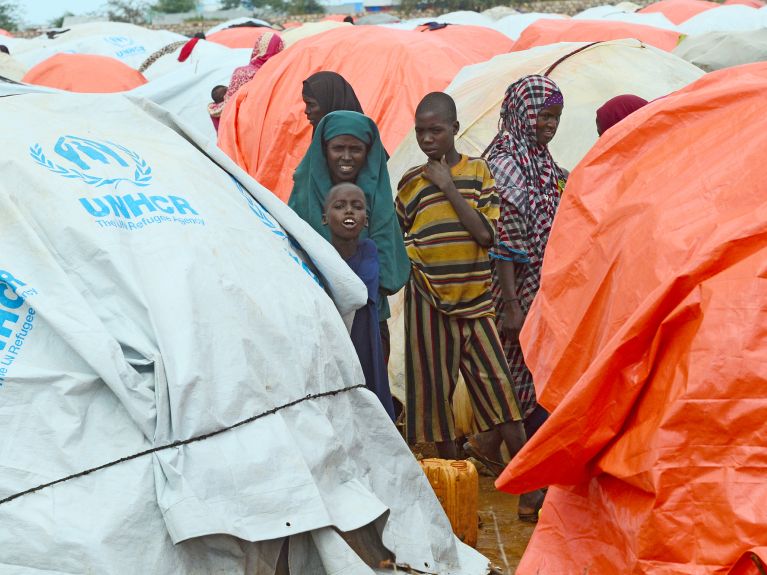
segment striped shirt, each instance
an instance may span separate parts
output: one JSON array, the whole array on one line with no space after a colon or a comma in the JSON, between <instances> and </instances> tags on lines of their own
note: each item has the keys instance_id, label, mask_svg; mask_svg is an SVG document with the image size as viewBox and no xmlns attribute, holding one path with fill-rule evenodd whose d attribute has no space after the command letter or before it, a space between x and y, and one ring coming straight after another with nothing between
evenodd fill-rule
<instances>
[{"instance_id":1,"label":"striped shirt","mask_svg":"<svg viewBox=\"0 0 767 575\"><path fill-rule=\"evenodd\" d=\"M454 208L443 192L422 175L423 166L409 170L398 185L396 209L405 237L405 244L412 268L412 280L419 291L434 308L447 315L464 318L475 318L495 315L491 294L491 271L488 249L478 244L460 221ZM484 220L489 231L494 235L499 212L499 200L492 175L485 160L461 155L461 159L451 170L454 184L465 200Z\"/></svg>"}]
</instances>

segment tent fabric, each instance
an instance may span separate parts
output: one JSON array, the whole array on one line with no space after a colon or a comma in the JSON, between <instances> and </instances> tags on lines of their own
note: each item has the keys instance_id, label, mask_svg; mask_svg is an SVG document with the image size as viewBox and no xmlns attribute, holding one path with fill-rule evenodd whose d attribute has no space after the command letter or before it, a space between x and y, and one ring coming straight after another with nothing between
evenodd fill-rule
<instances>
[{"instance_id":1,"label":"tent fabric","mask_svg":"<svg viewBox=\"0 0 767 575\"><path fill-rule=\"evenodd\" d=\"M487 62L465 67L445 90L456 102L460 127L456 140L457 150L472 156L480 156L497 132L501 105L506 88L513 82L527 74L543 74L552 64L566 57L549 75L563 91L565 104L557 134L549 145L553 158L561 166L571 171L598 139L595 122L596 110L609 99L620 94L630 93L652 100L684 87L702 76L702 71L677 57L634 40L615 40L594 45L574 54L576 50L585 47L586 43L564 43L496 56ZM399 398L404 392L404 332L402 299L400 295L391 302L392 316L390 320L391 352L389 371L392 390ZM390 181L395 185L408 169L424 161L412 129L389 160ZM471 417L462 413L463 421Z\"/></svg>"},{"instance_id":2,"label":"tent fabric","mask_svg":"<svg viewBox=\"0 0 767 575\"><path fill-rule=\"evenodd\" d=\"M575 15L573 18L577 19L619 21L656 27L665 29L676 30L676 25L669 20L666 16L659 12L651 13L638 13L613 6L599 6L587 9Z\"/></svg>"},{"instance_id":3,"label":"tent fabric","mask_svg":"<svg viewBox=\"0 0 767 575\"><path fill-rule=\"evenodd\" d=\"M287 30L281 33L286 48L305 38L313 36L341 27L351 27L353 24L333 21L328 21L324 21L308 23Z\"/></svg>"},{"instance_id":4,"label":"tent fabric","mask_svg":"<svg viewBox=\"0 0 767 575\"><path fill-rule=\"evenodd\" d=\"M493 26L496 30L506 35L513 40L517 40L526 28L536 22L543 19L549 20L554 19L569 19L569 17L561 14L545 13L526 13L522 14L513 14L504 17L495 22Z\"/></svg>"},{"instance_id":5,"label":"tent fabric","mask_svg":"<svg viewBox=\"0 0 767 575\"><path fill-rule=\"evenodd\" d=\"M54 55L64 52L76 54L86 54L107 56L117 59L131 67L137 69L146 58L157 50L173 42L187 39L185 36L165 30L152 30L131 24L114 22L98 22L74 25L50 39L46 34L25 41L14 48L14 54L26 67L31 67Z\"/></svg>"},{"instance_id":6,"label":"tent fabric","mask_svg":"<svg viewBox=\"0 0 767 575\"><path fill-rule=\"evenodd\" d=\"M707 0L659 0L640 9L638 13L650 13L659 12L663 14L672 22L677 25L682 23L699 13L716 8L721 5Z\"/></svg>"},{"instance_id":7,"label":"tent fabric","mask_svg":"<svg viewBox=\"0 0 767 575\"><path fill-rule=\"evenodd\" d=\"M761 0L726 0L723 5L743 5L752 7L757 9L763 7L767 4Z\"/></svg>"},{"instance_id":8,"label":"tent fabric","mask_svg":"<svg viewBox=\"0 0 767 575\"><path fill-rule=\"evenodd\" d=\"M350 27L336 29L303 40L269 61L260 70L257 86L251 83L242 88L224 110L219 127L218 145L242 167L279 197L286 200L292 188L292 174L308 147L312 130L304 114L304 106L301 96L303 80L319 70L336 71L352 85L365 113L377 123L386 150L393 151L412 125L415 107L426 93L443 89L464 65L481 61L510 49L512 42L501 34L487 29L468 26L450 26L434 32L417 32L396 30L380 27Z\"/></svg>"},{"instance_id":9,"label":"tent fabric","mask_svg":"<svg viewBox=\"0 0 767 575\"><path fill-rule=\"evenodd\" d=\"M679 30L688 35L700 35L708 32L723 31L738 31L761 30L767 28L767 15L752 7L740 5L728 5L705 11L690 18L679 26Z\"/></svg>"},{"instance_id":10,"label":"tent fabric","mask_svg":"<svg viewBox=\"0 0 767 575\"><path fill-rule=\"evenodd\" d=\"M11 37L13 37L13 34L12 34L8 31L4 29L0 28L0 36Z\"/></svg>"},{"instance_id":11,"label":"tent fabric","mask_svg":"<svg viewBox=\"0 0 767 575\"><path fill-rule=\"evenodd\" d=\"M262 35L268 32L272 32L279 35L274 29L267 27L237 27L235 28L230 28L218 31L206 37L207 41L223 45L227 47L235 49L240 48L248 48L253 49Z\"/></svg>"},{"instance_id":12,"label":"tent fabric","mask_svg":"<svg viewBox=\"0 0 767 575\"><path fill-rule=\"evenodd\" d=\"M227 29L233 26L244 25L242 24L251 23L257 26L254 27L262 27L273 28L272 24L264 20L251 17L240 17L238 18L230 19L208 29L205 33L206 37L219 31Z\"/></svg>"},{"instance_id":13,"label":"tent fabric","mask_svg":"<svg viewBox=\"0 0 767 575\"><path fill-rule=\"evenodd\" d=\"M427 480L375 396L364 388L361 369L340 314L350 312L366 302L366 288L333 249L281 202L239 169L227 156L148 101L115 95L29 94L0 98L2 125L16 135L4 149L4 170L0 190L0 218L4 248L0 254L0 310L3 320L0 356L0 498L157 446L214 432L296 400L301 402L212 437L156 452L0 504L0 571L47 573L161 573L168 575L215 573L273 575L281 548L288 538L290 573L382 573L373 560L389 548L398 560L437 573L487 574L488 560L458 541ZM306 400L308 395L339 390L338 394Z\"/></svg>"},{"instance_id":14,"label":"tent fabric","mask_svg":"<svg viewBox=\"0 0 767 575\"><path fill-rule=\"evenodd\" d=\"M767 61L767 27L762 29L746 32L712 32L685 38L675 50L674 54L686 60L708 72L738 65L763 61Z\"/></svg>"},{"instance_id":15,"label":"tent fabric","mask_svg":"<svg viewBox=\"0 0 767 575\"><path fill-rule=\"evenodd\" d=\"M767 83L767 62L712 72L684 89L646 105L605 134L571 174L553 227L543 267L541 288L522 331L521 343L542 404L552 415L496 481L500 489L517 493L551 484L541 518L517 571L519 575L542 573L698 573L727 574L742 554L765 543L767 528L767 372L765 365L767 302L767 211L761 165L767 140L761 107Z\"/></svg>"},{"instance_id":16,"label":"tent fabric","mask_svg":"<svg viewBox=\"0 0 767 575\"><path fill-rule=\"evenodd\" d=\"M84 92L97 93L120 92L130 90L146 83L146 80L141 73L116 59L104 56L62 53L51 57L30 69L22 78L25 83L35 84L73 92Z\"/></svg>"},{"instance_id":17,"label":"tent fabric","mask_svg":"<svg viewBox=\"0 0 767 575\"><path fill-rule=\"evenodd\" d=\"M20 82L24 76L27 70L23 65L10 55L4 53L0 53L0 76L18 82Z\"/></svg>"},{"instance_id":18,"label":"tent fabric","mask_svg":"<svg viewBox=\"0 0 767 575\"><path fill-rule=\"evenodd\" d=\"M630 38L635 38L645 43L670 52L677 46L680 36L679 32L626 22L599 20L548 20L544 19L537 21L526 28L522 33L514 46L515 51L528 49L533 47L562 42L592 42Z\"/></svg>"}]
</instances>

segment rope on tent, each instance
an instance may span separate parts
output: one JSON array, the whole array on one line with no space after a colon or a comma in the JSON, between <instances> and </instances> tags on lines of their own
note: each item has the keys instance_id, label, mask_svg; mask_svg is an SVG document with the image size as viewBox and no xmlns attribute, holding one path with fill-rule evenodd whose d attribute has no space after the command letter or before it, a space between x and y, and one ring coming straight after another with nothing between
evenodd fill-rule
<instances>
[{"instance_id":1,"label":"rope on tent","mask_svg":"<svg viewBox=\"0 0 767 575\"><path fill-rule=\"evenodd\" d=\"M274 408L243 420L224 428L183 440L179 440L171 443L146 450L61 478L0 499L0 506L21 497L47 488L74 479L126 462L161 451L182 446L207 439L252 422L282 410L310 400L332 396L345 392L366 387L363 383L351 387L338 389L309 395Z\"/></svg>"},{"instance_id":2,"label":"rope on tent","mask_svg":"<svg viewBox=\"0 0 767 575\"><path fill-rule=\"evenodd\" d=\"M593 42L579 48L563 56L557 60L544 72L543 76L548 77L554 70L557 66L572 56L593 46L597 44L601 43L601 41L596 41L598 42Z\"/></svg>"}]
</instances>

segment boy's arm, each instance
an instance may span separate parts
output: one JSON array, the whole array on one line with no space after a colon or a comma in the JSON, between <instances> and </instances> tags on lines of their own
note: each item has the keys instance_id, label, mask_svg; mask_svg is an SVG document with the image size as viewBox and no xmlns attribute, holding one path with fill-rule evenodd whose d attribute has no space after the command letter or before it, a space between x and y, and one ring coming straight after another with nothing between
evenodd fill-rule
<instances>
[{"instance_id":1,"label":"boy's arm","mask_svg":"<svg viewBox=\"0 0 767 575\"><path fill-rule=\"evenodd\" d=\"M424 169L423 175L442 191L451 203L457 214L461 223L479 245L490 248L493 242L493 236L482 216L465 200L455 186L452 177L449 166L443 157L439 162L430 159Z\"/></svg>"}]
</instances>

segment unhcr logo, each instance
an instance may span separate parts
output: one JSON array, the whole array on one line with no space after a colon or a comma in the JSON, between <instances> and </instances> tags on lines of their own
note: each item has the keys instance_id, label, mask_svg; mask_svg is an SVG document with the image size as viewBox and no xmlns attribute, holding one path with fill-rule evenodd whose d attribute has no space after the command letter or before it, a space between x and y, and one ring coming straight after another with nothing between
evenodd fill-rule
<instances>
[{"instance_id":1,"label":"unhcr logo","mask_svg":"<svg viewBox=\"0 0 767 575\"><path fill-rule=\"evenodd\" d=\"M56 174L68 179L80 181L95 188L111 186L116 190L120 184L128 183L140 188L147 188L152 180L152 168L138 153L117 143L67 135L57 139L50 159L38 143L29 148L32 159L39 165ZM135 193L105 194L99 197L80 197L79 202L86 212L95 218L99 227L129 230L141 230L156 224L173 223L184 225L205 225L205 221L184 197L173 195Z\"/></svg>"},{"instance_id":2,"label":"unhcr logo","mask_svg":"<svg viewBox=\"0 0 767 575\"><path fill-rule=\"evenodd\" d=\"M7 377L11 368L21 353L35 325L36 315L35 309L25 304L27 297L38 294L37 290L28 286L25 282L13 276L10 272L0 269L0 388L4 386Z\"/></svg>"},{"instance_id":3,"label":"unhcr logo","mask_svg":"<svg viewBox=\"0 0 767 575\"><path fill-rule=\"evenodd\" d=\"M30 147L30 155L40 165L65 178L80 180L87 184L97 187L112 185L116 188L120 183L127 182L140 187L148 186L152 178L152 169L143 158L134 151L113 142L94 140L70 135L59 137L54 147L55 161L47 157L40 145L36 144Z\"/></svg>"}]
</instances>

